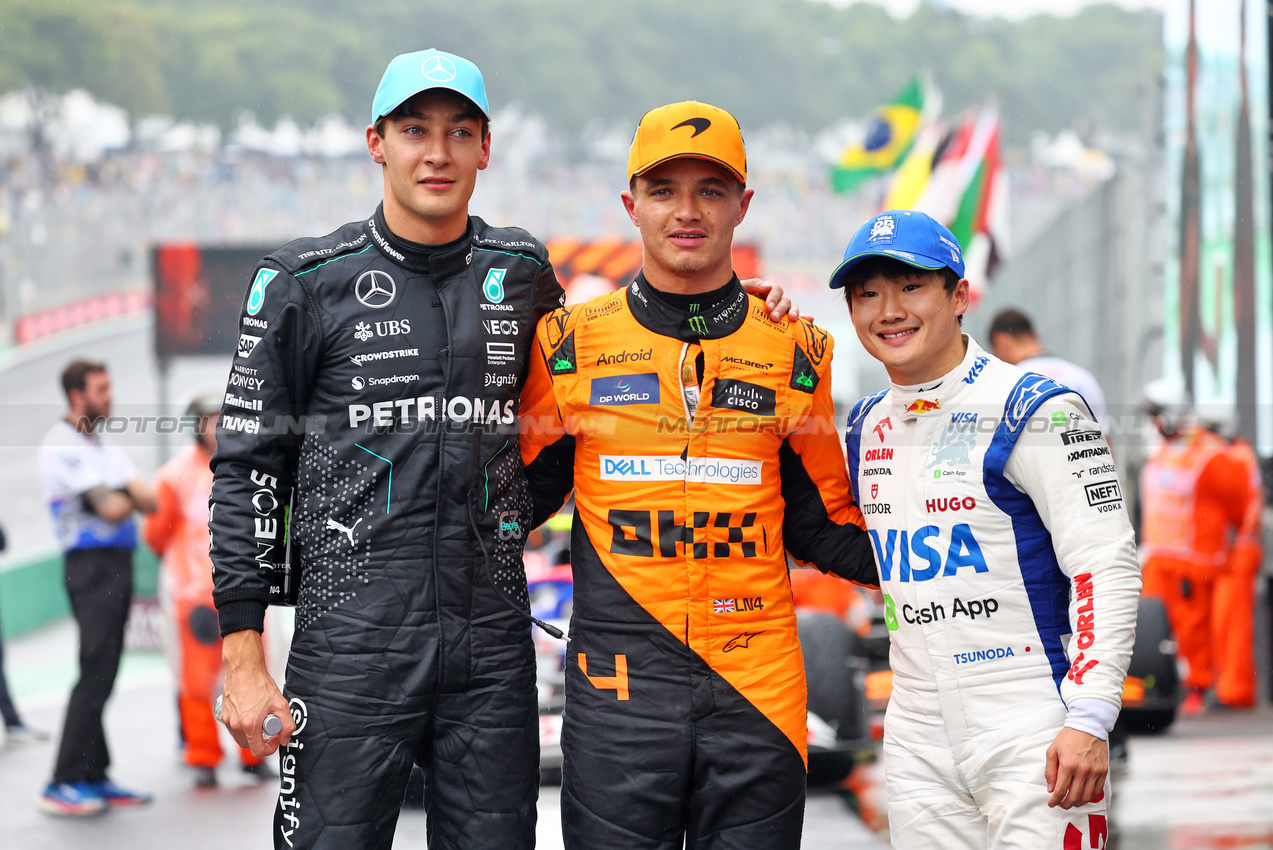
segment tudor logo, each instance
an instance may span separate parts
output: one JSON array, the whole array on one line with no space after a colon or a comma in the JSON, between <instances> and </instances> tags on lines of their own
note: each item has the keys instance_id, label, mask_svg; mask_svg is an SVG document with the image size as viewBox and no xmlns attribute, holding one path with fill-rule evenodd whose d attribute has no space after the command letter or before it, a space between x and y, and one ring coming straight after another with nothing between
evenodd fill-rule
<instances>
[{"instance_id":1,"label":"tudor logo","mask_svg":"<svg viewBox=\"0 0 1273 850\"><path fill-rule=\"evenodd\" d=\"M355 295L360 303L370 308L377 309L387 306L393 301L396 295L396 285L392 277L385 272L378 270L369 270L361 275L355 283Z\"/></svg>"},{"instance_id":2,"label":"tudor logo","mask_svg":"<svg viewBox=\"0 0 1273 850\"><path fill-rule=\"evenodd\" d=\"M692 117L671 128L673 130L683 127L692 127L695 131L690 138L693 138L705 131L711 126L711 120L703 117Z\"/></svg>"},{"instance_id":3,"label":"tudor logo","mask_svg":"<svg viewBox=\"0 0 1273 850\"><path fill-rule=\"evenodd\" d=\"M442 56L435 55L426 59L421 66L421 72L424 77L432 82L443 83L453 81L457 75L457 69L453 62Z\"/></svg>"}]
</instances>

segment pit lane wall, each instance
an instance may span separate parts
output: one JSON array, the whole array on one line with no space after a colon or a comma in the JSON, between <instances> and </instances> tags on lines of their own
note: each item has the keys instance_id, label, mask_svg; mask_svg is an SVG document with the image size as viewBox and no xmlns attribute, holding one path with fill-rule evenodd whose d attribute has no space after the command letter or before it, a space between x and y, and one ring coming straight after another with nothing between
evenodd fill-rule
<instances>
[{"instance_id":1,"label":"pit lane wall","mask_svg":"<svg viewBox=\"0 0 1273 850\"><path fill-rule=\"evenodd\" d=\"M0 633L7 641L69 616L71 612L63 581L63 561L61 553L56 552L20 560L16 559L0 568ZM153 552L143 545L136 551L134 559L134 599L156 597L159 562Z\"/></svg>"}]
</instances>

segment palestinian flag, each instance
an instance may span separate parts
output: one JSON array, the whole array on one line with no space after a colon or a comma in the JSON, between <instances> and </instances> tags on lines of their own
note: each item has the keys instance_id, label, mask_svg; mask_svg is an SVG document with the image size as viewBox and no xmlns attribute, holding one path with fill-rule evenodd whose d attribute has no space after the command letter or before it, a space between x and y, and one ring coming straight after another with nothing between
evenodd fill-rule
<instances>
[{"instance_id":1,"label":"palestinian flag","mask_svg":"<svg viewBox=\"0 0 1273 850\"><path fill-rule=\"evenodd\" d=\"M831 178L834 191L838 193L850 192L869 179L893 171L908 153L919 129L925 104L925 86L919 77L914 77L892 100L877 109L870 120L864 138L845 147L832 167Z\"/></svg>"}]
</instances>

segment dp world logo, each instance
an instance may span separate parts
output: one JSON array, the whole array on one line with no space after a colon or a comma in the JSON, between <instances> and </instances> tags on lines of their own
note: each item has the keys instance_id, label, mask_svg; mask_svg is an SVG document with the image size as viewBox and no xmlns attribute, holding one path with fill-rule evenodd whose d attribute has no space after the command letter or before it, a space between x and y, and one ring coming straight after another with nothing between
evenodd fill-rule
<instances>
[{"instance_id":1,"label":"dp world logo","mask_svg":"<svg viewBox=\"0 0 1273 850\"><path fill-rule=\"evenodd\" d=\"M495 303L501 303L505 296L503 282L507 269L501 268L499 269L491 269L486 276L483 286L483 292L488 301Z\"/></svg>"},{"instance_id":2,"label":"dp world logo","mask_svg":"<svg viewBox=\"0 0 1273 850\"><path fill-rule=\"evenodd\" d=\"M266 269L259 269L251 287L247 303L247 308L249 315L256 315L263 307L266 288L278 273L276 270Z\"/></svg>"},{"instance_id":3,"label":"dp world logo","mask_svg":"<svg viewBox=\"0 0 1273 850\"><path fill-rule=\"evenodd\" d=\"M457 75L457 68L450 59L438 55L434 55L424 60L421 67L421 72L424 77L432 82L443 83L453 81Z\"/></svg>"},{"instance_id":4,"label":"dp world logo","mask_svg":"<svg viewBox=\"0 0 1273 850\"><path fill-rule=\"evenodd\" d=\"M358 301L369 308L378 309L390 305L396 296L396 285L393 279L385 272L378 270L371 270L362 274L357 280L355 286L355 294Z\"/></svg>"}]
</instances>

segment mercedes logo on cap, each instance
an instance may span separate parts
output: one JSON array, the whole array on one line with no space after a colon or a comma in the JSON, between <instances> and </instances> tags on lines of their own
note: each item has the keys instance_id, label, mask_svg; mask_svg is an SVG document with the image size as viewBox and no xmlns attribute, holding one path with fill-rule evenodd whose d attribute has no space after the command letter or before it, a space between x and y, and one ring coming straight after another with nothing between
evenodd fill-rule
<instances>
[{"instance_id":1,"label":"mercedes logo on cap","mask_svg":"<svg viewBox=\"0 0 1273 850\"><path fill-rule=\"evenodd\" d=\"M359 302L368 307L378 309L390 305L396 296L396 285L393 279L385 272L377 270L371 270L364 273L357 279L355 287L355 294Z\"/></svg>"},{"instance_id":2,"label":"mercedes logo on cap","mask_svg":"<svg viewBox=\"0 0 1273 850\"><path fill-rule=\"evenodd\" d=\"M421 66L421 71L424 77L432 82L443 83L453 81L457 75L457 70L453 62L445 57L436 55L426 59Z\"/></svg>"}]
</instances>

